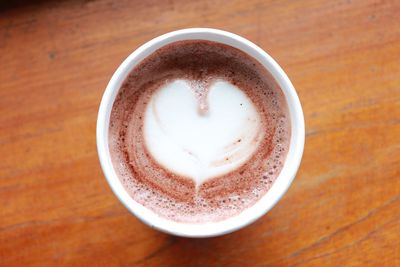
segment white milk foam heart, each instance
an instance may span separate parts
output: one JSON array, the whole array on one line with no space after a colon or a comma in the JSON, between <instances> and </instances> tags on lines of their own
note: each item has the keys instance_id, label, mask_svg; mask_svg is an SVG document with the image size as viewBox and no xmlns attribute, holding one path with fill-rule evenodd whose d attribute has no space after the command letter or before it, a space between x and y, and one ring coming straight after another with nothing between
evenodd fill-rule
<instances>
[{"instance_id":1,"label":"white milk foam heart","mask_svg":"<svg viewBox=\"0 0 400 267\"><path fill-rule=\"evenodd\" d=\"M144 122L144 137L147 148L154 159L162 166L175 174L192 178L198 186L206 180L210 178L223 175L238 168L248 160L257 149L259 143L263 137L260 117L254 105L244 92L229 82L222 80L217 80L212 83L206 99L209 109L205 112L199 112L199 101L190 85L193 81L175 80L158 89L153 95L146 108Z\"/></svg>"}]
</instances>

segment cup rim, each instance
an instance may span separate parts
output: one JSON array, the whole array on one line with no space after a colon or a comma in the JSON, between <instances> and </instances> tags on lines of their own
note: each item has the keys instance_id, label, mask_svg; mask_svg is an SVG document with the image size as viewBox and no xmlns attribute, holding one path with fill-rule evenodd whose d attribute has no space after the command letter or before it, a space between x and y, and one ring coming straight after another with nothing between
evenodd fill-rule
<instances>
[{"instance_id":1,"label":"cup rim","mask_svg":"<svg viewBox=\"0 0 400 267\"><path fill-rule=\"evenodd\" d=\"M281 198L289 188L299 168L304 149L305 131L303 111L297 94L291 82L284 71L273 58L262 49L250 41L238 35L222 30L207 28L188 28L167 33L150 40L132 52L121 64L117 69L110 80L103 95L100 105L97 119L96 136L97 149L101 167L106 179L115 195L132 214L151 227L170 234L186 237L206 237L222 235L238 230L252 223L268 212ZM241 50L259 61L271 74L277 82L284 94L288 105L291 122L291 135L289 149L283 168L270 189L255 204L236 215L221 221L202 223L183 223L169 220L158 215L131 198L122 185L114 169L108 147L108 134L110 114L116 96L123 82L132 69L142 60L159 48L177 41L192 39L208 40L230 45Z\"/></svg>"}]
</instances>

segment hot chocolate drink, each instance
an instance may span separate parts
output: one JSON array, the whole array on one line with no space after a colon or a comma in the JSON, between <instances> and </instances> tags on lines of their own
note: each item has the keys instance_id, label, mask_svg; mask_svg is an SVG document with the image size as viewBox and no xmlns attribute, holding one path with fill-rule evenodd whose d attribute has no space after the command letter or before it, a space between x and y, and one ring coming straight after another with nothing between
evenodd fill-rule
<instances>
[{"instance_id":1,"label":"hot chocolate drink","mask_svg":"<svg viewBox=\"0 0 400 267\"><path fill-rule=\"evenodd\" d=\"M272 76L258 61L241 51L230 46L214 42L201 40L191 40L172 43L157 50L139 63L130 73L119 90L111 111L109 134L109 147L114 168L122 184L133 199L162 217L181 222L196 223L222 220L238 214L258 201L270 188L282 169L289 146L291 130L289 114L286 101L282 91Z\"/></svg>"}]
</instances>

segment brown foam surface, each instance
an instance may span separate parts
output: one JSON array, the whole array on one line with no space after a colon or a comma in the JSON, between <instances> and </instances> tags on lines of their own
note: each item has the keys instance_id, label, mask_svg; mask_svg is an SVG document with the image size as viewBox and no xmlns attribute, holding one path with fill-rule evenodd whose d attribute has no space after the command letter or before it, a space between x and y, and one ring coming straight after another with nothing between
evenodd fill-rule
<instances>
[{"instance_id":1,"label":"brown foam surface","mask_svg":"<svg viewBox=\"0 0 400 267\"><path fill-rule=\"evenodd\" d=\"M286 101L281 90L271 75L255 59L232 47L214 42L198 40L176 42L160 49L149 56L133 69L124 82L115 100L111 114L109 134L109 146L113 165L123 185L132 198L161 216L176 221L196 223L221 220L235 215L252 205L268 191L283 167L290 141L290 121ZM258 145L255 153L239 168L227 174L207 180L197 188L194 181L190 178L177 175L164 168L153 159L146 147L143 132L144 114L148 102L156 90L176 79L184 79L199 84L208 84L215 79L222 79L231 83L244 91L257 108L262 122L263 139L254 143ZM207 86L196 88L196 94L199 98L199 110L206 110ZM231 145L235 146L240 139Z\"/></svg>"}]
</instances>

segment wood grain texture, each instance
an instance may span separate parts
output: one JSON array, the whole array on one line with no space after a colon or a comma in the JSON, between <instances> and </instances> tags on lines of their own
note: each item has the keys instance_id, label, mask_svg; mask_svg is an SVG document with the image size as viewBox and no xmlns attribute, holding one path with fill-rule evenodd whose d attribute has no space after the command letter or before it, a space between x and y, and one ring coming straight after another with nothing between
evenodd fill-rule
<instances>
[{"instance_id":1,"label":"wood grain texture","mask_svg":"<svg viewBox=\"0 0 400 267\"><path fill-rule=\"evenodd\" d=\"M303 0L190 1L184 0L156 1L73 0L69 1L42 1L3 8L0 12L0 266L400 266L400 1L335 1ZM272 211L249 227L222 237L196 240L174 237L152 230L137 220L120 204L107 185L98 162L95 141L95 127L98 106L106 84L120 62L138 46L156 36L171 30L195 26L220 28L240 34L261 46L281 64L295 85L304 109L306 124L306 145L302 164L296 179L286 195Z\"/></svg>"}]
</instances>

